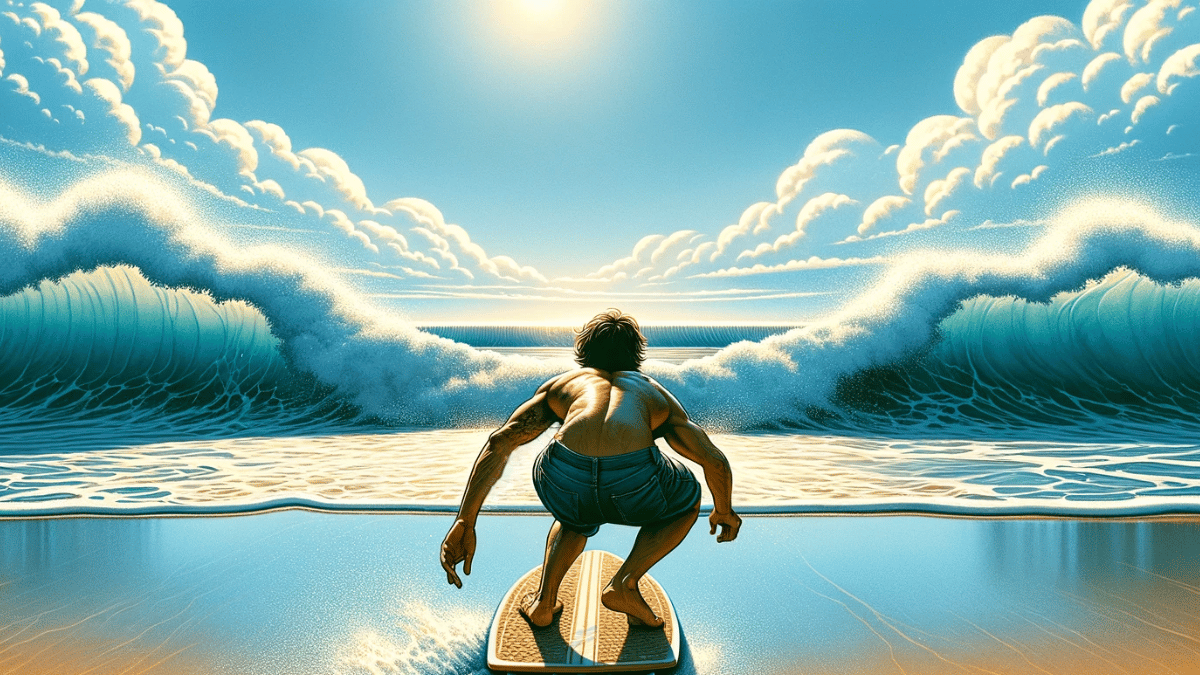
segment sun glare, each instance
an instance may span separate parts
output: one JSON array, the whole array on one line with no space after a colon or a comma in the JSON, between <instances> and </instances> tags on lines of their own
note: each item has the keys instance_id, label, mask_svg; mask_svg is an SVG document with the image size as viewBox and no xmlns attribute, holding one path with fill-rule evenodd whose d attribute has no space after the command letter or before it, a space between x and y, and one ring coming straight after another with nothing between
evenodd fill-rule
<instances>
[{"instance_id":1,"label":"sun glare","mask_svg":"<svg viewBox=\"0 0 1200 675\"><path fill-rule=\"evenodd\" d=\"M554 20L561 12L563 8L564 0L519 0L519 10L526 15L527 19L537 22L549 22Z\"/></svg>"},{"instance_id":2,"label":"sun glare","mask_svg":"<svg viewBox=\"0 0 1200 675\"><path fill-rule=\"evenodd\" d=\"M570 47L578 37L583 24L588 22L592 3L585 0L511 0L493 5L499 12L498 28L505 31L509 38L527 48L531 47L538 51L549 49L557 51Z\"/></svg>"}]
</instances>

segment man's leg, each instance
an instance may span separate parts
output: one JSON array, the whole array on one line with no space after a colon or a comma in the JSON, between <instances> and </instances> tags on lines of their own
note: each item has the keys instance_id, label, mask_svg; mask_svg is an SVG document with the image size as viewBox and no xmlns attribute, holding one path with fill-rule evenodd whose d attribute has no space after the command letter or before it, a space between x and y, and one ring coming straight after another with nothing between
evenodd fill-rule
<instances>
[{"instance_id":1,"label":"man's leg","mask_svg":"<svg viewBox=\"0 0 1200 675\"><path fill-rule=\"evenodd\" d=\"M563 527L559 521L555 520L550 529L547 539L545 558L539 595L528 607L518 607L519 611L536 626L546 626L552 623L554 615L562 609L562 604L557 601L558 591L562 581L573 562L584 550L587 539L584 535Z\"/></svg>"},{"instance_id":2,"label":"man's leg","mask_svg":"<svg viewBox=\"0 0 1200 675\"><path fill-rule=\"evenodd\" d=\"M688 534L698 515L700 505L698 499L691 509L673 520L658 524L643 526L638 534L631 552L603 592L601 598L603 604L609 609L627 614L631 624L658 627L663 624L663 620L655 615L642 596L638 587L639 580L649 569L677 546Z\"/></svg>"}]
</instances>

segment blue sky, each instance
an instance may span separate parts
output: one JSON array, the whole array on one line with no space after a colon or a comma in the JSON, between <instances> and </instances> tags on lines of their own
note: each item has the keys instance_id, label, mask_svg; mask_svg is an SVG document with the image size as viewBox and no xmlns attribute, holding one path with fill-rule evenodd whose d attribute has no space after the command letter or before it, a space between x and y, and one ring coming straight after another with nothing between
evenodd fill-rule
<instances>
[{"instance_id":1,"label":"blue sky","mask_svg":"<svg viewBox=\"0 0 1200 675\"><path fill-rule=\"evenodd\" d=\"M1189 208L1182 196L1194 182L1200 21L1195 3L1180 0L1065 2L380 2L76 1L9 4L0 20L0 135L7 140L3 177L32 191L54 192L116 163L146 167L172 179L204 206L213 230L248 243L279 243L305 251L377 302L419 321L574 321L612 304L634 309L652 321L796 321L828 308L884 271L895 255L921 248L1017 251L1037 235L1039 224L1067 201L1113 194Z\"/></svg>"}]
</instances>

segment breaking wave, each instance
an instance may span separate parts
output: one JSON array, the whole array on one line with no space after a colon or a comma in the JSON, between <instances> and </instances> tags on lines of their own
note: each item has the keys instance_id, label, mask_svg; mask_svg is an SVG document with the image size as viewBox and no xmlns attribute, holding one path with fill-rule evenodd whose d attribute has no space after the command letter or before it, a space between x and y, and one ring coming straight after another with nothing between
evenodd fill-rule
<instances>
[{"instance_id":1,"label":"breaking wave","mask_svg":"<svg viewBox=\"0 0 1200 675\"><path fill-rule=\"evenodd\" d=\"M0 290L10 295L1 301L0 405L7 420L24 419L30 411L63 419L168 420L194 427L366 423L447 427L493 424L569 362L490 352L425 332L374 308L321 264L282 247L238 248L215 234L172 188L134 171L80 181L50 203L30 202L19 190L0 182ZM799 327L663 329L657 339L725 348L713 355L679 364L648 362L646 370L671 388L697 418L716 429L835 428L877 433L968 428L1002 434L1032 427L1087 426L1098 430L1162 428L1155 420L1169 419L1171 433L1195 426L1200 378L1200 283L1200 231L1190 223L1170 221L1143 204L1091 202L1055 216L1041 239L1017 256L918 252L897 257L877 285L832 314ZM440 327L434 331L463 340L525 342L559 340L561 331Z\"/></svg>"}]
</instances>

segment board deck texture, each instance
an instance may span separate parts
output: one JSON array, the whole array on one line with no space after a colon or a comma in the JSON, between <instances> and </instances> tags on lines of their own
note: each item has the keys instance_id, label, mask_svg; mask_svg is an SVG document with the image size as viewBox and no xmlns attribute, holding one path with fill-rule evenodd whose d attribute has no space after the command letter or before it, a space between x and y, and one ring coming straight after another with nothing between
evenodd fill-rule
<instances>
[{"instance_id":1,"label":"board deck texture","mask_svg":"<svg viewBox=\"0 0 1200 675\"><path fill-rule=\"evenodd\" d=\"M520 600L528 594L537 592L541 581L541 565L530 571L514 584L501 602L492 624L488 642L488 666L496 671L570 673L577 672L642 671L672 667L678 663L680 641L676 614L663 588L647 574L642 579L638 588L654 612L666 622L662 629L630 628L625 614L608 610L600 601L600 593L623 562L622 558L606 551L590 550L580 555L568 572L560 588L559 599L565 607L549 626L535 629L517 611Z\"/></svg>"}]
</instances>

